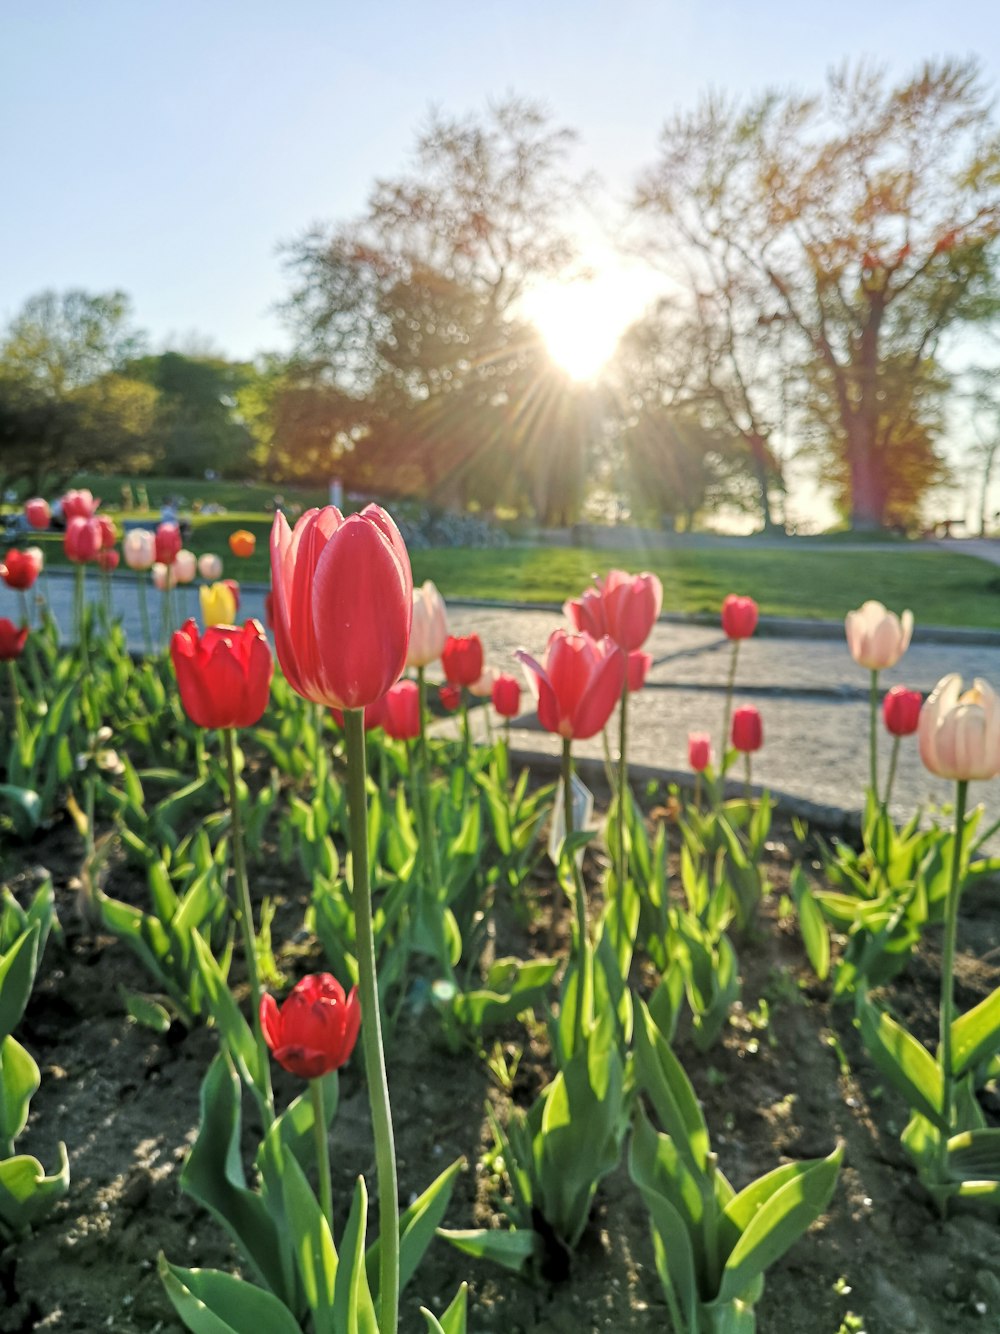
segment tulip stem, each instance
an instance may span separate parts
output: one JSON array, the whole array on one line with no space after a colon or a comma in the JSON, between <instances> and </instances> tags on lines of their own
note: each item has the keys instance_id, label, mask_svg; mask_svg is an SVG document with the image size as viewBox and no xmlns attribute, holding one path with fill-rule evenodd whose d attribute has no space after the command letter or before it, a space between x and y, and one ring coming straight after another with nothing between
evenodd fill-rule
<instances>
[{"instance_id":1,"label":"tulip stem","mask_svg":"<svg viewBox=\"0 0 1000 1334\"><path fill-rule=\"evenodd\" d=\"M238 795L234 728L223 728L228 776L231 819L233 863L238 899L237 908L250 987L253 1018L253 1027L259 1054L258 1065L263 1087L257 1091L261 1094L266 1126L270 1126L274 1119L273 1096L270 1077L270 1061L260 1022L261 987L259 978L253 912L247 877L242 824Z\"/></svg>"},{"instance_id":2,"label":"tulip stem","mask_svg":"<svg viewBox=\"0 0 1000 1334\"><path fill-rule=\"evenodd\" d=\"M869 738L870 742L870 785L874 800L878 801L877 752L878 681L878 670L871 670Z\"/></svg>"},{"instance_id":3,"label":"tulip stem","mask_svg":"<svg viewBox=\"0 0 1000 1334\"><path fill-rule=\"evenodd\" d=\"M30 610L25 591L19 588L18 593L19 603L21 611L22 622L30 627L31 623Z\"/></svg>"},{"instance_id":4,"label":"tulip stem","mask_svg":"<svg viewBox=\"0 0 1000 1334\"><path fill-rule=\"evenodd\" d=\"M584 884L577 862L577 857L575 849L570 857L574 886L578 965L579 971L576 1000L574 1053L583 1050L586 958L588 943L587 909ZM569 839L574 832L573 805L573 764L570 738L563 738L562 767L565 839Z\"/></svg>"},{"instance_id":5,"label":"tulip stem","mask_svg":"<svg viewBox=\"0 0 1000 1334\"><path fill-rule=\"evenodd\" d=\"M15 661L11 658L7 660L7 665L9 678L11 703L13 716L13 730L20 747L24 741L24 727Z\"/></svg>"},{"instance_id":6,"label":"tulip stem","mask_svg":"<svg viewBox=\"0 0 1000 1334\"><path fill-rule=\"evenodd\" d=\"M431 891L434 896L441 894L442 884L437 836L434 828L430 780L430 770L425 728L426 706L426 684L423 666L417 668L418 691L419 729L417 747L417 761L420 769L415 786L416 808L422 825L421 838L425 841L424 856L429 858L429 874L432 884ZM428 864L425 859L425 871Z\"/></svg>"},{"instance_id":7,"label":"tulip stem","mask_svg":"<svg viewBox=\"0 0 1000 1334\"><path fill-rule=\"evenodd\" d=\"M696 811L700 811L701 801L701 796L702 776L701 771L695 771L694 798L694 806Z\"/></svg>"},{"instance_id":8,"label":"tulip stem","mask_svg":"<svg viewBox=\"0 0 1000 1334\"><path fill-rule=\"evenodd\" d=\"M137 571L138 596L144 637L145 651L147 655L151 652L152 639L150 625L146 588L146 577L144 571Z\"/></svg>"},{"instance_id":9,"label":"tulip stem","mask_svg":"<svg viewBox=\"0 0 1000 1334\"><path fill-rule=\"evenodd\" d=\"M747 806L748 832L751 820L753 808L752 789L752 756L750 750L745 753L745 795Z\"/></svg>"},{"instance_id":10,"label":"tulip stem","mask_svg":"<svg viewBox=\"0 0 1000 1334\"><path fill-rule=\"evenodd\" d=\"M740 643L740 639L733 639L732 648L725 696L722 737L720 756L720 773L723 778L728 767L728 751L730 744L730 734L732 703L735 684Z\"/></svg>"},{"instance_id":11,"label":"tulip stem","mask_svg":"<svg viewBox=\"0 0 1000 1334\"><path fill-rule=\"evenodd\" d=\"M316 1078L309 1081L310 1098L313 1112L313 1122L320 1204L325 1218L333 1232L333 1218L332 1189L328 1131L325 1110L323 1084L323 1078Z\"/></svg>"},{"instance_id":12,"label":"tulip stem","mask_svg":"<svg viewBox=\"0 0 1000 1334\"><path fill-rule=\"evenodd\" d=\"M888 816L889 805L895 778L901 737L897 735L894 739L891 754L885 794L882 806L883 816Z\"/></svg>"},{"instance_id":13,"label":"tulip stem","mask_svg":"<svg viewBox=\"0 0 1000 1334\"><path fill-rule=\"evenodd\" d=\"M344 727L347 747L348 799L356 940L362 1020L362 1040L375 1144L379 1203L379 1283L380 1334L396 1334L398 1323L399 1285L399 1242L398 1191L392 1121L382 1039L369 878L364 716L363 709L344 709Z\"/></svg>"},{"instance_id":14,"label":"tulip stem","mask_svg":"<svg viewBox=\"0 0 1000 1334\"><path fill-rule=\"evenodd\" d=\"M958 780L956 788L954 848L945 921L945 932L942 953L939 1060L942 1069L943 1083L942 1113L946 1128L940 1135L938 1143L938 1181L944 1183L947 1179L948 1140L952 1132L954 1092L952 1029L954 1010L954 956L956 946L958 907L962 884L961 868L968 780ZM947 1196L943 1194L938 1203L943 1217L947 1214Z\"/></svg>"},{"instance_id":15,"label":"tulip stem","mask_svg":"<svg viewBox=\"0 0 1000 1334\"><path fill-rule=\"evenodd\" d=\"M627 748L627 716L628 686L627 679L623 685L620 705L619 732L618 786L618 859L617 874L619 894L623 894L627 873L627 858L626 829L627 815L626 798L628 791Z\"/></svg>"}]
</instances>

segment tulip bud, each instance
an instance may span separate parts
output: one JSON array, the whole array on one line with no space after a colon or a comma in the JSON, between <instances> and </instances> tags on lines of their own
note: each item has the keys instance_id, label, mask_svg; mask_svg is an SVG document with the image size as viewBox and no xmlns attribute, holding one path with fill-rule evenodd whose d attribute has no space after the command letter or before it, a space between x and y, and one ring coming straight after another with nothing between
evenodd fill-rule
<instances>
[{"instance_id":1,"label":"tulip bud","mask_svg":"<svg viewBox=\"0 0 1000 1334\"><path fill-rule=\"evenodd\" d=\"M412 740L420 735L420 711L419 688L416 682L409 680L400 680L384 696L384 708L382 726L387 735L398 740Z\"/></svg>"},{"instance_id":2,"label":"tulip bud","mask_svg":"<svg viewBox=\"0 0 1000 1334\"><path fill-rule=\"evenodd\" d=\"M96 558L98 564L106 573L110 573L119 567L120 559L120 553L113 547L105 547L98 552Z\"/></svg>"},{"instance_id":3,"label":"tulip bud","mask_svg":"<svg viewBox=\"0 0 1000 1334\"><path fill-rule=\"evenodd\" d=\"M612 570L599 585L608 635L627 653L637 650L645 643L660 613L662 605L662 583L657 576L648 572L632 575L620 570Z\"/></svg>"},{"instance_id":4,"label":"tulip bud","mask_svg":"<svg viewBox=\"0 0 1000 1334\"><path fill-rule=\"evenodd\" d=\"M926 768L940 777L961 781L990 779L1000 773L1000 699L987 682L977 678L970 690L962 694L962 677L957 674L949 674L939 681L921 708L918 726L920 755Z\"/></svg>"},{"instance_id":5,"label":"tulip bud","mask_svg":"<svg viewBox=\"0 0 1000 1334\"><path fill-rule=\"evenodd\" d=\"M178 584L188 584L194 581L197 571L197 561L194 553L187 549L182 548L177 552L174 562L174 576Z\"/></svg>"},{"instance_id":6,"label":"tulip bud","mask_svg":"<svg viewBox=\"0 0 1000 1334\"><path fill-rule=\"evenodd\" d=\"M483 669L483 647L478 634L464 637L448 636L441 655L442 664L448 683L460 686L470 686L481 677Z\"/></svg>"},{"instance_id":7,"label":"tulip bud","mask_svg":"<svg viewBox=\"0 0 1000 1334\"><path fill-rule=\"evenodd\" d=\"M731 741L734 748L742 753L751 753L760 749L763 743L762 719L760 713L754 706L746 705L735 710L732 717Z\"/></svg>"},{"instance_id":8,"label":"tulip bud","mask_svg":"<svg viewBox=\"0 0 1000 1334\"><path fill-rule=\"evenodd\" d=\"M252 726L259 721L267 706L273 669L271 653L263 628L258 621L250 620L241 629L231 626L212 626L199 635L195 621L190 620L172 636L171 655L185 712L195 725L204 728L231 728Z\"/></svg>"},{"instance_id":9,"label":"tulip bud","mask_svg":"<svg viewBox=\"0 0 1000 1334\"><path fill-rule=\"evenodd\" d=\"M692 770L697 773L703 772L710 767L712 761L711 740L707 733L694 732L689 734L688 741L688 752L689 764Z\"/></svg>"},{"instance_id":10,"label":"tulip bud","mask_svg":"<svg viewBox=\"0 0 1000 1334\"><path fill-rule=\"evenodd\" d=\"M752 637L758 622L758 605L752 598L731 594L723 600L721 615L722 628L726 636L734 641Z\"/></svg>"},{"instance_id":11,"label":"tulip bud","mask_svg":"<svg viewBox=\"0 0 1000 1334\"><path fill-rule=\"evenodd\" d=\"M222 577L223 563L220 557L213 553L204 553L198 559L198 573L203 580L208 583L215 583Z\"/></svg>"},{"instance_id":12,"label":"tulip bud","mask_svg":"<svg viewBox=\"0 0 1000 1334\"><path fill-rule=\"evenodd\" d=\"M515 718L520 712L520 700L521 690L520 685L516 678L508 674L499 674L493 682L492 695L492 700L494 707L499 715L506 718Z\"/></svg>"},{"instance_id":13,"label":"tulip bud","mask_svg":"<svg viewBox=\"0 0 1000 1334\"><path fill-rule=\"evenodd\" d=\"M172 565L182 547L182 539L179 527L175 522L163 522L158 525L155 534L155 556L156 562L167 565Z\"/></svg>"},{"instance_id":14,"label":"tulip bud","mask_svg":"<svg viewBox=\"0 0 1000 1334\"><path fill-rule=\"evenodd\" d=\"M48 529L51 521L51 509L46 499L36 496L25 503L24 510L26 519L30 527L40 530Z\"/></svg>"},{"instance_id":15,"label":"tulip bud","mask_svg":"<svg viewBox=\"0 0 1000 1334\"><path fill-rule=\"evenodd\" d=\"M239 529L229 535L229 545L233 554L240 558L247 558L253 555L255 550L256 538L255 534L249 530Z\"/></svg>"},{"instance_id":16,"label":"tulip bud","mask_svg":"<svg viewBox=\"0 0 1000 1334\"><path fill-rule=\"evenodd\" d=\"M860 609L848 613L845 619L845 629L850 653L857 664L874 672L894 667L909 647L913 628L913 615L908 609L904 611L901 618L886 609L881 602L871 600L864 603Z\"/></svg>"},{"instance_id":17,"label":"tulip bud","mask_svg":"<svg viewBox=\"0 0 1000 1334\"><path fill-rule=\"evenodd\" d=\"M448 636L447 615L444 600L432 581L425 581L421 588L413 590L413 610L407 661L407 667L424 667L440 658Z\"/></svg>"},{"instance_id":18,"label":"tulip bud","mask_svg":"<svg viewBox=\"0 0 1000 1334\"><path fill-rule=\"evenodd\" d=\"M259 1014L261 1028L265 1041L278 1063L291 1073L307 1080L317 1079L343 1066L351 1055L360 1030L361 1012L356 986L347 994L332 975L324 973L305 977L298 982L280 1008L269 993L262 997Z\"/></svg>"},{"instance_id":19,"label":"tulip bud","mask_svg":"<svg viewBox=\"0 0 1000 1334\"><path fill-rule=\"evenodd\" d=\"M148 529L138 528L127 531L123 541L123 554L126 566L136 571L145 571L151 568L156 557L156 541L153 533Z\"/></svg>"},{"instance_id":20,"label":"tulip bud","mask_svg":"<svg viewBox=\"0 0 1000 1334\"><path fill-rule=\"evenodd\" d=\"M100 530L102 548L110 548L114 546L117 540L117 531L115 526L111 519L104 515L95 516Z\"/></svg>"},{"instance_id":21,"label":"tulip bud","mask_svg":"<svg viewBox=\"0 0 1000 1334\"><path fill-rule=\"evenodd\" d=\"M173 566L156 561L151 568L152 581L155 589L162 592L176 586L176 579L174 575Z\"/></svg>"},{"instance_id":22,"label":"tulip bud","mask_svg":"<svg viewBox=\"0 0 1000 1334\"><path fill-rule=\"evenodd\" d=\"M894 686L886 694L883 701L883 716L886 728L890 734L899 737L911 735L917 730L923 698L920 692L909 690L902 686Z\"/></svg>"},{"instance_id":23,"label":"tulip bud","mask_svg":"<svg viewBox=\"0 0 1000 1334\"><path fill-rule=\"evenodd\" d=\"M64 536L64 551L68 559L75 563L85 563L95 559L103 544L100 524L96 518L85 518L81 516L74 516L68 522Z\"/></svg>"},{"instance_id":24,"label":"tulip bud","mask_svg":"<svg viewBox=\"0 0 1000 1334\"><path fill-rule=\"evenodd\" d=\"M199 596L203 621L206 628L217 625L232 626L235 621L237 609L236 600L231 591L225 583L220 582L209 585L203 585L199 590Z\"/></svg>"},{"instance_id":25,"label":"tulip bud","mask_svg":"<svg viewBox=\"0 0 1000 1334\"><path fill-rule=\"evenodd\" d=\"M13 549L8 552L5 558L3 568L3 579L10 588L22 591L30 589L34 584L41 569L41 563L32 552L40 553L38 547L23 551Z\"/></svg>"},{"instance_id":26,"label":"tulip bud","mask_svg":"<svg viewBox=\"0 0 1000 1334\"><path fill-rule=\"evenodd\" d=\"M17 628L9 618L0 618L0 661L11 661L21 656L28 636L28 629L26 625Z\"/></svg>"}]
</instances>

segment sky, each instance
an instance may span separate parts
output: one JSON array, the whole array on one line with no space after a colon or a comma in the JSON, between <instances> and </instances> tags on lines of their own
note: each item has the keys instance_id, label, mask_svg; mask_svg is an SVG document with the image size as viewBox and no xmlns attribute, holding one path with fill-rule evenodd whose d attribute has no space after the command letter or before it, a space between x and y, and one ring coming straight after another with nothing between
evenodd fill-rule
<instances>
[{"instance_id":1,"label":"sky","mask_svg":"<svg viewBox=\"0 0 1000 1334\"><path fill-rule=\"evenodd\" d=\"M155 347L198 339L237 357L288 346L276 306L288 290L278 248L316 222L347 219L360 211L373 178L406 169L416 132L432 104L456 114L484 109L489 98L512 92L544 101L555 120L580 132L577 163L602 179L594 200L610 214L627 199L639 171L655 158L658 130L672 111L691 106L709 89L742 96L770 86L816 91L830 65L867 56L903 76L929 56L977 54L987 79L1000 89L1000 9L993 0L970 0L948 7L926 0L844 0L837 4L783 0L595 0L511 0L478 4L313 0L41 0L0 0L0 151L6 189L0 216L0 324L7 322L29 295L45 288L126 289Z\"/></svg>"}]
</instances>

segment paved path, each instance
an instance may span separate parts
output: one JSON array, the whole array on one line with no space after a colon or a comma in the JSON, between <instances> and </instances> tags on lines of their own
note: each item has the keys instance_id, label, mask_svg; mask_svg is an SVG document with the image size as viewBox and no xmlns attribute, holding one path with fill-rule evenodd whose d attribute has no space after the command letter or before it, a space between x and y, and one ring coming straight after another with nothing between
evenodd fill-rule
<instances>
[{"instance_id":1,"label":"paved path","mask_svg":"<svg viewBox=\"0 0 1000 1334\"><path fill-rule=\"evenodd\" d=\"M819 803L851 810L859 806L867 774L867 674L852 662L841 634L833 628L829 638L757 636L741 645L736 702L754 702L764 716L765 746L754 758L754 781ZM631 756L636 763L681 770L687 769L687 735L690 730L706 730L719 737L730 646L716 627L660 621L646 647L655 656L648 686L631 705ZM458 605L449 610L454 633L480 633L491 665L521 674L511 655L520 646L540 656L550 632L563 622L555 610L503 609ZM895 670L883 674L882 687L899 683L928 692L945 673L958 670L967 680L980 675L1000 689L1000 643L916 642ZM902 744L893 807L899 818L909 814L918 801L951 799L950 785L931 778L919 762L914 738ZM135 646L142 648L142 632L135 586L124 580L115 580L115 605ZM538 729L527 713L512 730L512 741L520 747L557 754L558 741ZM72 578L54 574L49 580L53 606L65 632L71 624ZM1000 781L973 785L974 798L986 802L988 821L1000 818ZM263 617L263 591L246 589L240 615ZM0 615L18 616L15 594L0 587ZM602 756L600 737L576 747L580 755ZM880 774L886 774L890 746L881 729ZM154 626L159 624L159 594L149 592ZM196 592L181 590L189 612L196 611ZM96 596L97 578L92 572L87 577Z\"/></svg>"}]
</instances>

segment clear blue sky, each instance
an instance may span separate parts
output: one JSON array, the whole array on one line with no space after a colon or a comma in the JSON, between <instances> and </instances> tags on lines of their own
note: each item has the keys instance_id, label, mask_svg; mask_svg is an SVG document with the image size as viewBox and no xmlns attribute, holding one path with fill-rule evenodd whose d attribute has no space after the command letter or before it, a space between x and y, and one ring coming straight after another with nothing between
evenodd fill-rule
<instances>
[{"instance_id":1,"label":"clear blue sky","mask_svg":"<svg viewBox=\"0 0 1000 1334\"><path fill-rule=\"evenodd\" d=\"M611 201L626 196L637 171L652 158L663 117L710 88L742 93L773 85L816 88L828 66L846 57L872 56L902 74L930 55L978 53L990 80L1000 87L1000 14L995 1L847 0L836 4L781 0L617 0L597 3L532 0L493 4L240 0L0 0L0 151L5 189L0 218L0 321L6 322L28 295L45 287L125 288L156 345L195 332L236 356L284 345L283 331L272 309L286 288L275 248L313 221L349 217L361 207L371 179L404 166L416 127L432 102L459 113L509 91L546 100L556 118L581 132L580 164L600 171Z\"/></svg>"}]
</instances>

